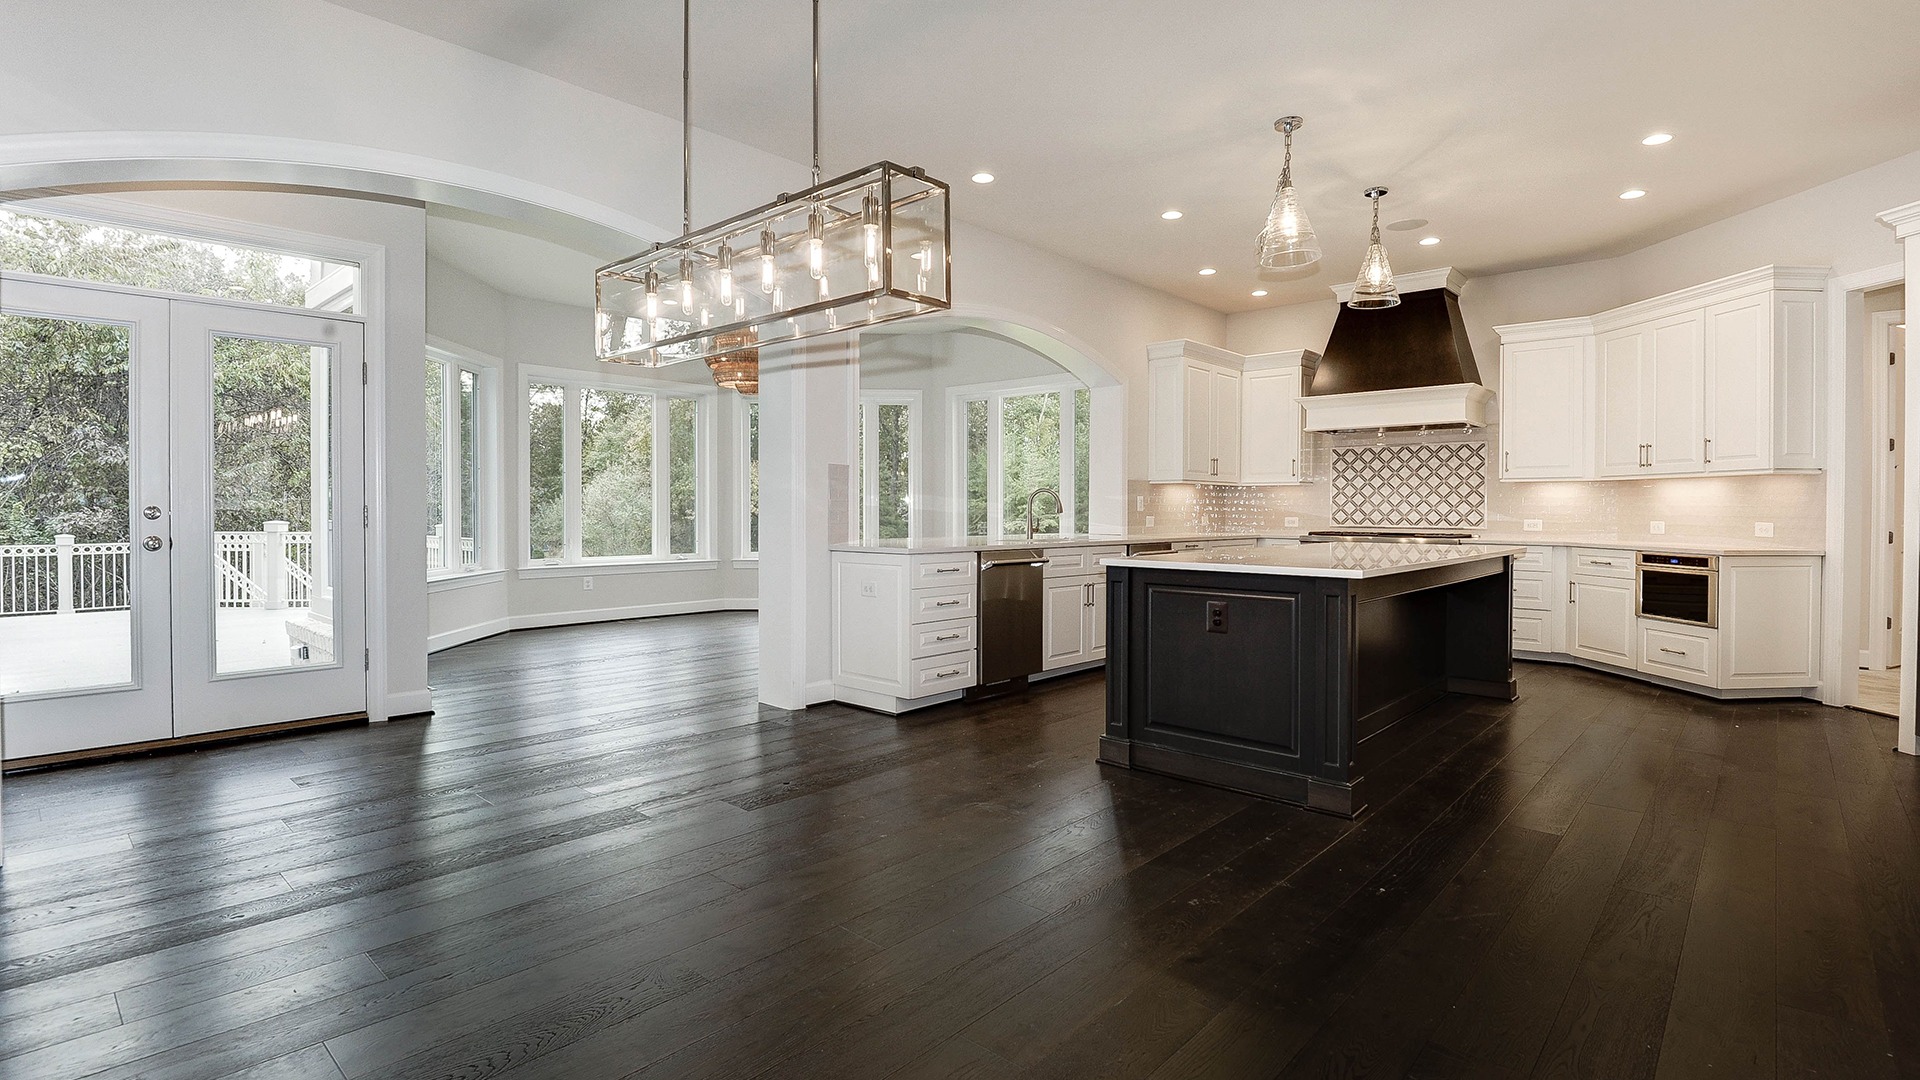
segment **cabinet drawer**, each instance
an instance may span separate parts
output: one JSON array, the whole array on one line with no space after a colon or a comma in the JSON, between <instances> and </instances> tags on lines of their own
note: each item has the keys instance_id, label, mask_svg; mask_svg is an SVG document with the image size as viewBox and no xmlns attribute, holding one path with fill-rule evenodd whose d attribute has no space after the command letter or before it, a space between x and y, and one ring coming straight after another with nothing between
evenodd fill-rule
<instances>
[{"instance_id":1,"label":"cabinet drawer","mask_svg":"<svg viewBox=\"0 0 1920 1080\"><path fill-rule=\"evenodd\" d=\"M1715 684L1717 647L1716 639L1711 631L1697 632L1648 623L1642 623L1640 669L1648 673L1711 686Z\"/></svg>"},{"instance_id":2,"label":"cabinet drawer","mask_svg":"<svg viewBox=\"0 0 1920 1080\"><path fill-rule=\"evenodd\" d=\"M909 697L915 698L972 687L976 682L976 658L973 652L959 653L933 656L911 661L907 688Z\"/></svg>"},{"instance_id":3,"label":"cabinet drawer","mask_svg":"<svg viewBox=\"0 0 1920 1080\"><path fill-rule=\"evenodd\" d=\"M969 618L944 622L917 624L910 629L912 640L910 658L915 660L941 654L973 650L977 643L977 620Z\"/></svg>"},{"instance_id":4,"label":"cabinet drawer","mask_svg":"<svg viewBox=\"0 0 1920 1080\"><path fill-rule=\"evenodd\" d=\"M1608 577L1630 579L1634 576L1635 556L1633 552L1602 549L1575 549L1572 553L1572 564L1571 571L1574 576L1591 577Z\"/></svg>"},{"instance_id":5,"label":"cabinet drawer","mask_svg":"<svg viewBox=\"0 0 1920 1080\"><path fill-rule=\"evenodd\" d=\"M910 598L910 621L916 624L974 617L977 613L976 588L970 583L966 585L913 589Z\"/></svg>"},{"instance_id":6,"label":"cabinet drawer","mask_svg":"<svg viewBox=\"0 0 1920 1080\"><path fill-rule=\"evenodd\" d=\"M1050 560L1043 572L1047 579L1104 573L1099 560L1120 556L1125 553L1124 545L1114 547L1047 549L1044 554Z\"/></svg>"},{"instance_id":7,"label":"cabinet drawer","mask_svg":"<svg viewBox=\"0 0 1920 1080\"><path fill-rule=\"evenodd\" d=\"M1515 570L1512 575L1513 606L1518 609L1546 610L1553 606L1557 597L1551 595L1550 576L1544 572Z\"/></svg>"},{"instance_id":8,"label":"cabinet drawer","mask_svg":"<svg viewBox=\"0 0 1920 1080\"><path fill-rule=\"evenodd\" d=\"M1513 560L1513 570L1545 571L1551 568L1551 548L1529 546L1523 555L1515 556Z\"/></svg>"},{"instance_id":9,"label":"cabinet drawer","mask_svg":"<svg viewBox=\"0 0 1920 1080\"><path fill-rule=\"evenodd\" d=\"M972 553L960 554L917 555L911 557L911 568L910 581L912 588L948 585L974 581L979 558Z\"/></svg>"},{"instance_id":10,"label":"cabinet drawer","mask_svg":"<svg viewBox=\"0 0 1920 1080\"><path fill-rule=\"evenodd\" d=\"M1548 613L1543 611L1515 610L1512 616L1512 648L1517 652L1546 653L1553 651Z\"/></svg>"}]
</instances>

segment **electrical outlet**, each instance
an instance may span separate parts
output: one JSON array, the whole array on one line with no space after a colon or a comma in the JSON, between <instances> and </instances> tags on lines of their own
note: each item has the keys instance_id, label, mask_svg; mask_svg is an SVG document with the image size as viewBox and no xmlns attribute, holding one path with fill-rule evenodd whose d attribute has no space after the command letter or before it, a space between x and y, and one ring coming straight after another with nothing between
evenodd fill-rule
<instances>
[{"instance_id":1,"label":"electrical outlet","mask_svg":"<svg viewBox=\"0 0 1920 1080\"><path fill-rule=\"evenodd\" d=\"M1754 527L1754 535L1757 537L1773 537L1775 534L1773 522L1755 522Z\"/></svg>"},{"instance_id":2,"label":"electrical outlet","mask_svg":"<svg viewBox=\"0 0 1920 1080\"><path fill-rule=\"evenodd\" d=\"M1289 528L1298 528L1301 523L1301 519L1296 516L1289 516L1284 518L1284 527Z\"/></svg>"},{"instance_id":3,"label":"electrical outlet","mask_svg":"<svg viewBox=\"0 0 1920 1080\"><path fill-rule=\"evenodd\" d=\"M877 586L876 582L870 581L862 581L860 584L860 595L864 598L877 598Z\"/></svg>"},{"instance_id":4,"label":"electrical outlet","mask_svg":"<svg viewBox=\"0 0 1920 1080\"><path fill-rule=\"evenodd\" d=\"M1531 532L1543 531L1544 525L1543 519L1523 519L1523 530Z\"/></svg>"},{"instance_id":5,"label":"electrical outlet","mask_svg":"<svg viewBox=\"0 0 1920 1080\"><path fill-rule=\"evenodd\" d=\"M590 576L581 578L583 591L593 591L594 587L594 578Z\"/></svg>"},{"instance_id":6,"label":"electrical outlet","mask_svg":"<svg viewBox=\"0 0 1920 1080\"><path fill-rule=\"evenodd\" d=\"M1666 525L1664 521L1655 520L1649 522L1648 531L1650 535L1663 535L1666 530Z\"/></svg>"},{"instance_id":7,"label":"electrical outlet","mask_svg":"<svg viewBox=\"0 0 1920 1080\"><path fill-rule=\"evenodd\" d=\"M1145 499L1144 495L1136 495L1136 511L1144 512L1145 508Z\"/></svg>"},{"instance_id":8,"label":"electrical outlet","mask_svg":"<svg viewBox=\"0 0 1920 1080\"><path fill-rule=\"evenodd\" d=\"M1145 519L1145 528L1153 528L1155 524L1155 517L1149 514Z\"/></svg>"}]
</instances>

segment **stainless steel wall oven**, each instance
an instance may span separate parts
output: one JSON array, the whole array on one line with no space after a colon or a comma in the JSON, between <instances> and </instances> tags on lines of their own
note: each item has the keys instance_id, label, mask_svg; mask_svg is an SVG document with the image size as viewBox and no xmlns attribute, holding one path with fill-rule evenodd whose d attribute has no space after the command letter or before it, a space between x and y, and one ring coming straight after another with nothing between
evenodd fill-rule
<instances>
[{"instance_id":1,"label":"stainless steel wall oven","mask_svg":"<svg viewBox=\"0 0 1920 1080\"><path fill-rule=\"evenodd\" d=\"M1637 610L1640 617L1706 627L1716 627L1718 610L1718 560L1717 556L1644 552L1637 557Z\"/></svg>"}]
</instances>

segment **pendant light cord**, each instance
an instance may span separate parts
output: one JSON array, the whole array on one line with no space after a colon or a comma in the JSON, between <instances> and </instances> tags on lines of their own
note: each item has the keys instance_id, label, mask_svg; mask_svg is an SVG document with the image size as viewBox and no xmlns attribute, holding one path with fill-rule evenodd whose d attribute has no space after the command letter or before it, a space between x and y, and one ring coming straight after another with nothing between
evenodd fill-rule
<instances>
[{"instance_id":1,"label":"pendant light cord","mask_svg":"<svg viewBox=\"0 0 1920 1080\"><path fill-rule=\"evenodd\" d=\"M692 171L691 68L690 53L691 31L690 25L691 11L691 0L683 0L683 236L691 233L692 209Z\"/></svg>"},{"instance_id":2,"label":"pendant light cord","mask_svg":"<svg viewBox=\"0 0 1920 1080\"><path fill-rule=\"evenodd\" d=\"M821 137L820 119L821 115L821 63L820 0L812 0L812 184L817 187L821 181L820 147Z\"/></svg>"}]
</instances>

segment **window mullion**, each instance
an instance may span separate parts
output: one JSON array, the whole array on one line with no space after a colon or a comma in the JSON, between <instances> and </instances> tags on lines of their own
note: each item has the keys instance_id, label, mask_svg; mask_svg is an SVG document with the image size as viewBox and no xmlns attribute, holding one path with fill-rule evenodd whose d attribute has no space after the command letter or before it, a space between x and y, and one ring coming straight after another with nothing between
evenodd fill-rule
<instances>
[{"instance_id":1,"label":"window mullion","mask_svg":"<svg viewBox=\"0 0 1920 1080\"><path fill-rule=\"evenodd\" d=\"M987 516L988 535L996 537L1007 535L1004 517L1004 462L1002 458L1002 439L1004 396L996 394L988 397L989 409L987 460Z\"/></svg>"},{"instance_id":2,"label":"window mullion","mask_svg":"<svg viewBox=\"0 0 1920 1080\"><path fill-rule=\"evenodd\" d=\"M650 412L653 430L653 449L651 465L653 530L651 553L654 557L670 557L670 465L672 453L669 413L669 399L659 395L650 395Z\"/></svg>"},{"instance_id":3,"label":"window mullion","mask_svg":"<svg viewBox=\"0 0 1920 1080\"><path fill-rule=\"evenodd\" d=\"M583 423L582 416L583 392L578 386L566 385L562 387L563 403L563 562L579 562L582 557L582 483L581 479Z\"/></svg>"},{"instance_id":4,"label":"window mullion","mask_svg":"<svg viewBox=\"0 0 1920 1080\"><path fill-rule=\"evenodd\" d=\"M442 362L440 366L442 378L441 403L442 510L441 565L442 570L465 570L460 556L461 510L461 473L459 421L459 367L453 363Z\"/></svg>"},{"instance_id":5,"label":"window mullion","mask_svg":"<svg viewBox=\"0 0 1920 1080\"><path fill-rule=\"evenodd\" d=\"M1075 399L1071 389L1060 393L1060 406L1058 412L1060 420L1058 445L1060 482L1058 488L1061 498L1060 523L1057 531L1063 535L1072 532L1076 477L1075 460Z\"/></svg>"}]
</instances>

